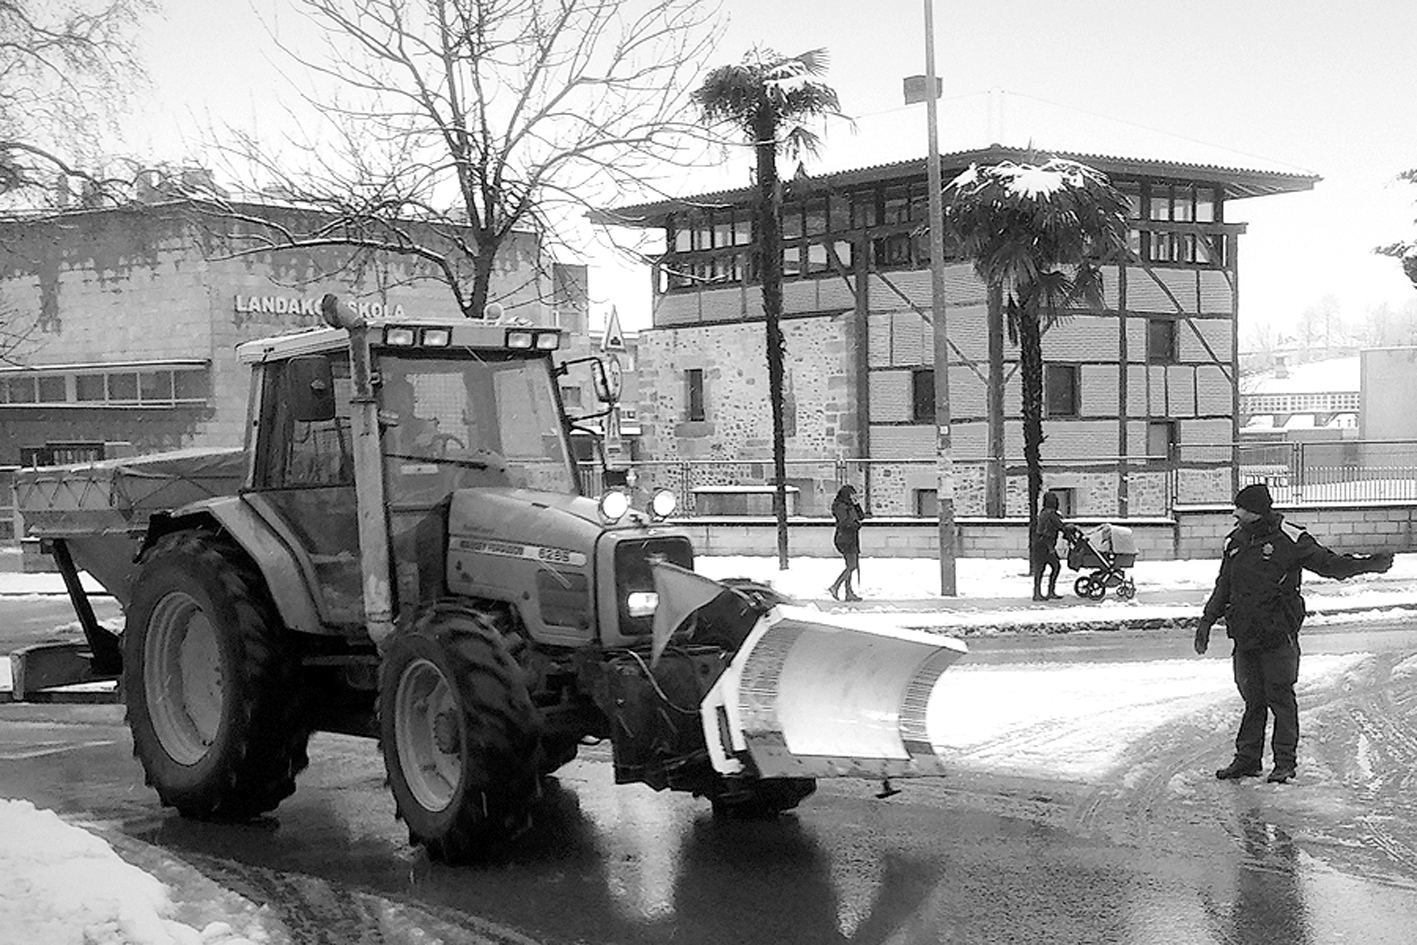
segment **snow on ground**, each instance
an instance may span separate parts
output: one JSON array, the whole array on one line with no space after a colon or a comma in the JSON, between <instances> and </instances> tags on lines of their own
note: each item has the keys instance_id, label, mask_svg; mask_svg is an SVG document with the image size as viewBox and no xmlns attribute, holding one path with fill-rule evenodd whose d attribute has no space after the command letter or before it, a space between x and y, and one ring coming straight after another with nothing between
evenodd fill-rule
<instances>
[{"instance_id":1,"label":"snow on ground","mask_svg":"<svg viewBox=\"0 0 1417 945\"><path fill-rule=\"evenodd\" d=\"M1113 768L1128 748L1177 719L1205 711L1225 711L1234 697L1228 659L1209 658L1098 665L1047 663L971 666L967 658L943 677L930 711L930 728L943 754L957 763L1089 781ZM255 905L207 882L190 869L169 860L147 871L129 863L99 836L21 800L0 801L0 927L16 941L63 945L256 945L289 941ZM1136 601L1087 603L1070 596L1072 573L1065 570L1059 586L1070 589L1067 602L1034 605L1023 560L961 559L956 563L959 598L973 610L942 613L957 626L998 624L1000 612L1014 620L1097 621L1100 615L1136 616L1195 614L1218 569L1217 561L1140 561L1132 572L1139 589ZM862 563L864 605L838 618L861 624L901 624L905 614L887 609L893 601L939 601L939 565L934 559L866 559ZM711 577L749 576L803 600L822 600L841 563L836 558L793 558L788 572L778 572L775 557L701 557L697 568ZM1382 583L1361 577L1345 584L1312 578L1305 583L1310 610L1329 605L1386 607L1417 600L1417 555L1401 555ZM1300 685L1319 685L1350 670L1364 655L1307 657ZM0 573L0 596L62 593L58 576ZM0 688L9 688L9 660L0 661ZM910 613L911 625L939 614ZM1147 603L1148 596L1170 596L1170 602Z\"/></svg>"},{"instance_id":2,"label":"snow on ground","mask_svg":"<svg viewBox=\"0 0 1417 945\"><path fill-rule=\"evenodd\" d=\"M1139 560L1128 572L1136 584L1137 596L1123 603L1110 593L1103 602L1085 602L1073 595L1072 584L1080 573L1063 568L1057 585L1065 600L1041 605L1031 600L1032 585L1025 559L962 558L956 561L956 598L968 607L950 616L962 623L976 622L969 614L1008 613L1013 619L1027 619L1026 614L1051 623L1096 621L1108 613L1134 618L1197 614L1218 573L1219 559L1160 561ZM841 558L792 557L788 571L779 571L775 557L745 556L698 557L695 569L713 578L746 577L769 584L786 595L803 600L827 600L827 588L842 568ZM1395 555L1393 568L1384 576L1363 575L1342 582L1305 573L1303 590L1310 612L1334 606L1383 608L1417 600L1417 554ZM870 612L873 601L885 607L894 602L933 602L945 608L949 602L939 594L940 570L937 558L872 558L863 558L856 590L865 600L854 611Z\"/></svg>"},{"instance_id":3,"label":"snow on ground","mask_svg":"<svg viewBox=\"0 0 1417 945\"><path fill-rule=\"evenodd\" d=\"M127 863L101 838L23 800L0 800L0 926L9 942L43 945L259 945L287 941L283 934L269 935L259 910L252 906L247 910L231 907L231 894L213 887L213 900L175 901L170 887L150 873ZM182 921L182 917L205 913L219 914L198 926Z\"/></svg>"}]
</instances>

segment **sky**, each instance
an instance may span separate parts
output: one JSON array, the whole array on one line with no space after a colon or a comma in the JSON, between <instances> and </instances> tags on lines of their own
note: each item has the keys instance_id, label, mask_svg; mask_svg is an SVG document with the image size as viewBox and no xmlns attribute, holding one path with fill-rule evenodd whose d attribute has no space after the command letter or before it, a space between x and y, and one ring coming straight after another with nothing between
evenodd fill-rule
<instances>
[{"instance_id":1,"label":"sky","mask_svg":"<svg viewBox=\"0 0 1417 945\"><path fill-rule=\"evenodd\" d=\"M1037 662L971 665L968 654L945 672L931 700L931 739L953 766L1086 782L1102 779L1135 745L1180 720L1202 718L1227 735L1237 710L1227 646L1220 642L1206 656L1099 664L1049 661L1043 646ZM271 910L220 887L169 853L126 836L118 828L62 817L22 799L0 799L0 940L72 945L280 945L293 939ZM982 611L903 614L889 611L887 602L918 598L938 573L935 560L867 558L862 563L864 603L842 620L863 627L935 624L941 631L969 639L1001 624L1045 620L1058 625L1115 616L1196 616L1196 603L1148 604L1151 594L1206 590L1214 581L1217 560L1139 561L1131 572L1140 590L1137 599L1090 604L1070 597L1057 604L1033 604L1024 598L1027 582L1024 560L960 559L961 598L991 601ZM1417 602L1417 554L1403 554L1386 575L1305 582L1310 611L1335 607L1383 609ZM709 576L769 575L783 593L821 600L839 559L797 558L788 572L777 572L773 557L700 557L697 570ZM1299 695L1353 669L1366 655L1306 655L1300 672ZM0 596L63 593L61 578L55 574L0 573ZM1338 774L1306 770L1304 784L1280 790L1305 790ZM0 690L9 689L9 660L0 660ZM1347 617L1310 617L1310 623L1339 622ZM1185 777L1210 778L1202 771Z\"/></svg>"},{"instance_id":2,"label":"sky","mask_svg":"<svg viewBox=\"0 0 1417 945\"><path fill-rule=\"evenodd\" d=\"M1379 302L1399 307L1417 295L1394 261L1372 255L1373 246L1417 234L1417 186L1393 183L1396 173L1417 166L1417 124L1411 121L1410 37L1417 34L1417 4L1364 0L1337 4L1315 0L1194 0L1181 6L1149 0L1091 0L1083 6L1046 0L1001 0L988 4L934 0L937 71L945 86L941 131L943 149L961 129L948 125L949 102L966 103L997 89L1016 102L1049 105L1088 126L1101 121L1142 134L1166 133L1183 153L1191 145L1220 148L1266 167L1284 166L1322 176L1313 192L1247 200L1228 207L1229 217L1250 224L1240 250L1242 337L1250 324L1292 325L1304 309L1331 293L1351 320ZM924 71L924 0L873 0L867 14L856 0L723 0L724 33L709 66L736 61L756 43L790 54L825 46L832 59L825 79L840 95L844 112L858 119L855 131L838 121L827 125L824 165L854 166L926 154L923 106L902 106L902 77ZM166 18L149 24L147 58L152 87L139 112L126 123L129 145L171 160L200 155L195 129L202 123L253 127L276 139L285 120L276 104L296 104L280 70L288 68L252 12L257 8L298 44L311 43L310 34L297 31L290 0L165 0ZM592 259L593 328L614 302L627 329L648 327L650 305L649 276ZM735 147L714 172L684 174L683 193L747 184L751 160Z\"/></svg>"}]
</instances>

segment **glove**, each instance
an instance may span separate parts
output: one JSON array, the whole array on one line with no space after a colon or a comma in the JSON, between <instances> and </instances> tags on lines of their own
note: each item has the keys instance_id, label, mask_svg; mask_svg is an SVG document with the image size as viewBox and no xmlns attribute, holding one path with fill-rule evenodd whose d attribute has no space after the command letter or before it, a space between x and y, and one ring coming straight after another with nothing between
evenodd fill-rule
<instances>
[{"instance_id":1,"label":"glove","mask_svg":"<svg viewBox=\"0 0 1417 945\"><path fill-rule=\"evenodd\" d=\"M1195 652L1199 655L1203 655L1207 652L1211 628L1211 623L1203 618L1198 625L1195 633L1194 644Z\"/></svg>"},{"instance_id":2,"label":"glove","mask_svg":"<svg viewBox=\"0 0 1417 945\"><path fill-rule=\"evenodd\" d=\"M1385 573L1392 567L1393 561L1393 554L1389 552L1382 552L1368 556L1368 571L1372 573Z\"/></svg>"}]
</instances>

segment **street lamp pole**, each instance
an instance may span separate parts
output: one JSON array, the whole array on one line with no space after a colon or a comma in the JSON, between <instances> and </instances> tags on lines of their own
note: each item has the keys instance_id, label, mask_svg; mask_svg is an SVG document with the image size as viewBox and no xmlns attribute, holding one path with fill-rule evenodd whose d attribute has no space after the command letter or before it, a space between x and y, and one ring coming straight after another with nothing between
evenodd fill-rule
<instances>
[{"instance_id":1,"label":"street lamp pole","mask_svg":"<svg viewBox=\"0 0 1417 945\"><path fill-rule=\"evenodd\" d=\"M932 297L933 357L936 421L938 534L941 596L956 596L956 545L954 511L954 475L952 458L949 366L944 269L945 261L942 186L938 139L937 93L938 84L935 61L933 0L924 0L927 123L929 143L927 175Z\"/></svg>"}]
</instances>

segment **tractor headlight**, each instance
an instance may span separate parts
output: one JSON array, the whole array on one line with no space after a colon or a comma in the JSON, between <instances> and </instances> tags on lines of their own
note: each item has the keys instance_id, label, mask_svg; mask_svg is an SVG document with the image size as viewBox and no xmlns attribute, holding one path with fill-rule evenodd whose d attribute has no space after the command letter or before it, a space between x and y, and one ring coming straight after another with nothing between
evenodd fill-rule
<instances>
[{"instance_id":1,"label":"tractor headlight","mask_svg":"<svg viewBox=\"0 0 1417 945\"><path fill-rule=\"evenodd\" d=\"M644 617L653 615L657 609L658 601L658 595L654 592L643 591L630 593L626 599L627 612L630 617Z\"/></svg>"},{"instance_id":2,"label":"tractor headlight","mask_svg":"<svg viewBox=\"0 0 1417 945\"><path fill-rule=\"evenodd\" d=\"M651 501L650 510L654 517L661 519L666 518L672 514L677 506L677 500L673 493L668 490L661 490L656 492Z\"/></svg>"},{"instance_id":3,"label":"tractor headlight","mask_svg":"<svg viewBox=\"0 0 1417 945\"><path fill-rule=\"evenodd\" d=\"M610 522L615 522L624 516L629 509L630 504L628 496L623 492L612 490L604 493L599 500L599 510L601 517Z\"/></svg>"}]
</instances>

